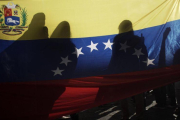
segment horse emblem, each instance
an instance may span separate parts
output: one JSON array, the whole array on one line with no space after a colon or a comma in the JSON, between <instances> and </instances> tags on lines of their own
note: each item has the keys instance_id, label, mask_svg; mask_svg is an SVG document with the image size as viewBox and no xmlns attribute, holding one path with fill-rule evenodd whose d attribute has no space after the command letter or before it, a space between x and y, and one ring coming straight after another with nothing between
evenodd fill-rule
<instances>
[{"instance_id":1,"label":"horse emblem","mask_svg":"<svg viewBox=\"0 0 180 120\"><path fill-rule=\"evenodd\" d=\"M13 18L7 18L7 23L6 21L7 26L9 24L17 25L18 22L18 24L21 23L17 20L13 20Z\"/></svg>"}]
</instances>

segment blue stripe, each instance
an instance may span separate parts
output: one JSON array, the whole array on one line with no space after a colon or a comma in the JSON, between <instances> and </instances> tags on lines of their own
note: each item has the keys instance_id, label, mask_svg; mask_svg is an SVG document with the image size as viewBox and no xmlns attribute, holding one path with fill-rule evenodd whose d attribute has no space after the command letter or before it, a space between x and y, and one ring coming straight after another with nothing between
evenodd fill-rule
<instances>
[{"instance_id":1,"label":"blue stripe","mask_svg":"<svg viewBox=\"0 0 180 120\"><path fill-rule=\"evenodd\" d=\"M131 34L111 35L85 38L59 39L54 39L32 40L16 41L0 40L0 82L12 82L31 81L52 80L83 77L99 75L119 73L143 70L161 67L164 66L169 66L173 64L175 52L180 49L180 20L176 20L162 25L144 29L135 31L133 36L129 35ZM127 39L136 39L134 38L141 39L141 42L132 47L134 41L128 42L127 41L127 45L132 46L125 52L119 48L121 48L120 43L124 43ZM138 49L142 48L142 52L146 55L141 55L139 60L136 55L131 55L135 52L134 48ZM145 68L146 64L142 62L146 60L147 56L146 51L150 60L155 59L152 64ZM79 57L72 53L75 51L75 47L79 49L82 47L82 52L85 55L79 55ZM91 52L89 46L92 40L93 44L98 43L97 48L99 50L94 50ZM112 46L112 50L109 48L105 49L105 44L102 43L107 43L110 38L110 43L115 42ZM67 66L64 64L60 64L63 58L67 57L72 62L68 62ZM63 70L61 75L56 74L52 71L57 69L58 66L60 70ZM120 41L118 40L122 35L123 36ZM144 41L142 40L142 36L144 37ZM159 56L163 56L160 59ZM163 42L164 39L165 45ZM164 52L164 57L163 54L163 50ZM161 63L165 62L165 64Z\"/></svg>"}]
</instances>

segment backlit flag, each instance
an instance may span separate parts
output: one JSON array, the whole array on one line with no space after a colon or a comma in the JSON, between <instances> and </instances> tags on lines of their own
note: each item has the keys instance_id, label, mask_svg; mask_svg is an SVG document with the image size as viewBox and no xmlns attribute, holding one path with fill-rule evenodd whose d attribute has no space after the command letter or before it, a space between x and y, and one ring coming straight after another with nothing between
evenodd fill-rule
<instances>
[{"instance_id":1,"label":"backlit flag","mask_svg":"<svg viewBox=\"0 0 180 120\"><path fill-rule=\"evenodd\" d=\"M73 113L103 104L121 99L177 81L180 79L180 71L179 66L180 50L180 25L179 0L138 0L134 1L130 0L116 0L112 1L108 0L100 0L96 1L90 0L67 0L41 0L15 1L0 1L0 95L0 119L37 120L54 119L64 115Z\"/></svg>"}]
</instances>

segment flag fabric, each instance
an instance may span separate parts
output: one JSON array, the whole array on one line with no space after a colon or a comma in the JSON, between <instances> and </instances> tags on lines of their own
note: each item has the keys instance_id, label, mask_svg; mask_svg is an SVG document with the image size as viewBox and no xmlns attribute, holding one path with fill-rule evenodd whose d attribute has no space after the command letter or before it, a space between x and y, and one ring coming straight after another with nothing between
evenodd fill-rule
<instances>
[{"instance_id":1,"label":"flag fabric","mask_svg":"<svg viewBox=\"0 0 180 120\"><path fill-rule=\"evenodd\" d=\"M54 119L61 116L77 112L106 103L115 101L165 85L178 81L180 78L179 60L180 56L179 52L180 46L180 27L179 0L161 0L155 1L145 0L147 1L139 0L134 1L130 0L117 0L113 1L107 0L100 0L96 1L88 0L85 1L81 0L71 1L56 0L52 1L48 0L40 0L18 1L0 1L0 77L0 108L0 118L4 120L12 119L25 120L23 119L36 120Z\"/></svg>"}]
</instances>

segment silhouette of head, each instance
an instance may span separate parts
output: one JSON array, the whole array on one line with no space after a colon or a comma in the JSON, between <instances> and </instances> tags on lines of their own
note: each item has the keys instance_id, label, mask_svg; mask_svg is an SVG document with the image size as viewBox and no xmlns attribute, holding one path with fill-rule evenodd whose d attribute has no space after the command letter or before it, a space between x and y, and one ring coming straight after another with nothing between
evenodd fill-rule
<instances>
[{"instance_id":1,"label":"silhouette of head","mask_svg":"<svg viewBox=\"0 0 180 120\"><path fill-rule=\"evenodd\" d=\"M66 21L61 22L59 25L58 25L54 31L51 36L51 38L70 38L70 26L68 22Z\"/></svg>"},{"instance_id":2,"label":"silhouette of head","mask_svg":"<svg viewBox=\"0 0 180 120\"><path fill-rule=\"evenodd\" d=\"M40 39L47 39L48 37L48 29L45 25L45 14L43 13L38 13L34 15L30 24L27 31L18 39L21 40L25 40Z\"/></svg>"},{"instance_id":3,"label":"silhouette of head","mask_svg":"<svg viewBox=\"0 0 180 120\"><path fill-rule=\"evenodd\" d=\"M119 26L119 33L130 32L128 31L133 31L133 29L131 21L127 20L125 20L121 22Z\"/></svg>"},{"instance_id":4,"label":"silhouette of head","mask_svg":"<svg viewBox=\"0 0 180 120\"><path fill-rule=\"evenodd\" d=\"M33 28L31 27L36 28L41 28L45 26L45 14L43 13L38 13L34 15L30 25L29 24L29 28Z\"/></svg>"}]
</instances>

